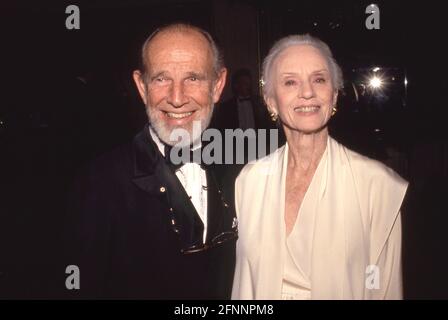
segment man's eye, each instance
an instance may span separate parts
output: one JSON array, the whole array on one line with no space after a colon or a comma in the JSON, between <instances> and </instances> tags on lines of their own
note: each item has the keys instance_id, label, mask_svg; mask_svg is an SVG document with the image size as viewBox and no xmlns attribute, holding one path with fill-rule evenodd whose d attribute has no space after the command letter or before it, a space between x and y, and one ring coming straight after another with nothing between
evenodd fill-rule
<instances>
[{"instance_id":1,"label":"man's eye","mask_svg":"<svg viewBox=\"0 0 448 320\"><path fill-rule=\"evenodd\" d=\"M199 78L193 76L188 79L191 81L197 81L198 79Z\"/></svg>"},{"instance_id":2,"label":"man's eye","mask_svg":"<svg viewBox=\"0 0 448 320\"><path fill-rule=\"evenodd\" d=\"M325 83L326 81L326 79L324 78L317 78L315 81L318 83Z\"/></svg>"},{"instance_id":3,"label":"man's eye","mask_svg":"<svg viewBox=\"0 0 448 320\"><path fill-rule=\"evenodd\" d=\"M168 79L167 78L163 76L156 76L158 77L154 77L153 80L154 81L159 83L163 83L164 82Z\"/></svg>"}]
</instances>

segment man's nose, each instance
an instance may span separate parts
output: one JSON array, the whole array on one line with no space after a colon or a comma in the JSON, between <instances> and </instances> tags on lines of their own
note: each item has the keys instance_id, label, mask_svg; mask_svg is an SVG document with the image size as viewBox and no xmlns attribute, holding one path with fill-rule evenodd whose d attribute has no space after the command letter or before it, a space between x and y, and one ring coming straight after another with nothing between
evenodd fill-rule
<instances>
[{"instance_id":1,"label":"man's nose","mask_svg":"<svg viewBox=\"0 0 448 320\"><path fill-rule=\"evenodd\" d=\"M299 89L299 98L309 99L313 97L314 97L314 89L312 85L309 81L304 81L303 83L302 81L302 85Z\"/></svg>"},{"instance_id":2,"label":"man's nose","mask_svg":"<svg viewBox=\"0 0 448 320\"><path fill-rule=\"evenodd\" d=\"M179 108L188 103L188 98L185 94L184 87L182 83L173 83L170 89L169 96L168 94L167 102L176 108Z\"/></svg>"}]
</instances>

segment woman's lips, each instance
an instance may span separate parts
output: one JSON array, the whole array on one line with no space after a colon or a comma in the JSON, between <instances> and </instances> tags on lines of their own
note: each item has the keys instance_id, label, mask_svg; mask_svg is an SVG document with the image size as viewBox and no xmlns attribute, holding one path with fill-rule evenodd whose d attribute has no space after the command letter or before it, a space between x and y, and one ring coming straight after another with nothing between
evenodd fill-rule
<instances>
[{"instance_id":1,"label":"woman's lips","mask_svg":"<svg viewBox=\"0 0 448 320\"><path fill-rule=\"evenodd\" d=\"M320 107L319 105L312 105L308 106L305 106L295 107L294 110L296 112L304 115L316 113L319 111Z\"/></svg>"}]
</instances>

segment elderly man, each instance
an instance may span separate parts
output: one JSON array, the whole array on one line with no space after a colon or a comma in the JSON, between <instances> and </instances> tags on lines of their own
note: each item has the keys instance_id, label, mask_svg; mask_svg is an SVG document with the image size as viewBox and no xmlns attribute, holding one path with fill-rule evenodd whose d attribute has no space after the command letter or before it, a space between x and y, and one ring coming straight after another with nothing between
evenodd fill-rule
<instances>
[{"instance_id":1,"label":"elderly man","mask_svg":"<svg viewBox=\"0 0 448 320\"><path fill-rule=\"evenodd\" d=\"M144 43L142 51L142 70L135 71L133 75L137 88L146 107L149 123L134 139L132 143L97 159L87 172L78 179L71 203L67 235L71 244L67 264L79 266L80 276L80 289L69 291L74 297L103 298L206 299L226 299L230 297L234 266L237 231L235 216L233 209L233 179L227 175L224 179L219 175L215 167L202 165L193 162L177 165L170 160L171 148L177 142L172 138L174 130L181 129L188 133L189 139L183 144L200 151L201 145L201 133L209 124L214 106L219 99L225 84L226 72L219 52L211 36L203 30L190 25L172 24L155 31ZM197 131L193 127L200 124L201 130Z\"/></svg>"}]
</instances>

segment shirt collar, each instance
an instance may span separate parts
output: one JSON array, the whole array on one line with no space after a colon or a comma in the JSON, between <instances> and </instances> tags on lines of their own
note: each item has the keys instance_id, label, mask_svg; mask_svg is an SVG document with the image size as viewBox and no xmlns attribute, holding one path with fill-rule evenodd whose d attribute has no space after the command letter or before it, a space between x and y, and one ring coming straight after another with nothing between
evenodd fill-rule
<instances>
[{"instance_id":1,"label":"shirt collar","mask_svg":"<svg viewBox=\"0 0 448 320\"><path fill-rule=\"evenodd\" d=\"M165 157L165 143L162 142L155 131L154 130L150 124L149 126L148 126L151 137L156 144L159 150L164 157ZM193 151L197 149L201 148L201 141L199 141L195 143L191 149Z\"/></svg>"}]
</instances>

